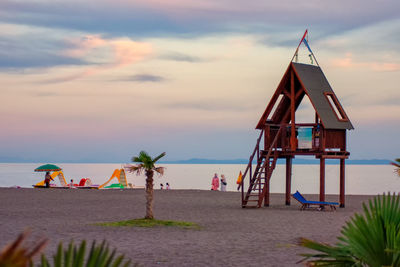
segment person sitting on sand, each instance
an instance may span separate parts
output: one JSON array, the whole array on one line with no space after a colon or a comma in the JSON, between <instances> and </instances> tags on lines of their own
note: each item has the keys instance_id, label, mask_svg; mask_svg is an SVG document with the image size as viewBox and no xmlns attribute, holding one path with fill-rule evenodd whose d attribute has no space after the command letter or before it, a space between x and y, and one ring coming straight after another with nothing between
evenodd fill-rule
<instances>
[{"instance_id":1,"label":"person sitting on sand","mask_svg":"<svg viewBox=\"0 0 400 267\"><path fill-rule=\"evenodd\" d=\"M166 183L166 189L169 190L171 189L169 183Z\"/></svg>"},{"instance_id":2,"label":"person sitting on sand","mask_svg":"<svg viewBox=\"0 0 400 267\"><path fill-rule=\"evenodd\" d=\"M223 192L227 191L226 190L226 188L227 184L226 179L224 175L225 174L221 174L221 189L219 189Z\"/></svg>"},{"instance_id":3,"label":"person sitting on sand","mask_svg":"<svg viewBox=\"0 0 400 267\"><path fill-rule=\"evenodd\" d=\"M50 180L52 180L51 175L50 177L50 173L48 170L46 173L44 183L45 181L45 187L48 188L50 187Z\"/></svg>"},{"instance_id":4,"label":"person sitting on sand","mask_svg":"<svg viewBox=\"0 0 400 267\"><path fill-rule=\"evenodd\" d=\"M217 175L217 173L215 173L211 183L212 187L211 190L218 191L219 185L219 179Z\"/></svg>"}]
</instances>

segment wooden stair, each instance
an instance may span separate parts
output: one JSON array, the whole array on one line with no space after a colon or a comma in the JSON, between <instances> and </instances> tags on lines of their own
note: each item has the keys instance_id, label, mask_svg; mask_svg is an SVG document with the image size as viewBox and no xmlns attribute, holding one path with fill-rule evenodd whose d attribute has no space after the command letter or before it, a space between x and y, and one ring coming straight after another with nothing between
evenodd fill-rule
<instances>
[{"instance_id":1,"label":"wooden stair","mask_svg":"<svg viewBox=\"0 0 400 267\"><path fill-rule=\"evenodd\" d=\"M260 155L259 145L262 134L262 132L256 146L255 150L250 158L250 161L248 166L243 177L247 174L248 170L250 169L249 175L250 179L248 188L245 196L243 196L244 193L243 188L243 180L241 186L242 186L242 208L260 208L267 194L269 194L269 188L270 180L278 158L277 141L282 129L280 128L273 141L266 155L262 153ZM252 161L255 154L257 154L257 164L253 174L251 168ZM266 202L265 205L269 205Z\"/></svg>"}]
</instances>

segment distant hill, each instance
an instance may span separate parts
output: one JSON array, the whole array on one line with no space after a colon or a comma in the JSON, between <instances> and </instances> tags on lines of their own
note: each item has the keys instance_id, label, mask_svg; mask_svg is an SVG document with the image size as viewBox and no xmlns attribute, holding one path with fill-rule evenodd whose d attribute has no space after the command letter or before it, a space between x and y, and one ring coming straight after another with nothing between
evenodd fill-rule
<instances>
[{"instance_id":1,"label":"distant hill","mask_svg":"<svg viewBox=\"0 0 400 267\"><path fill-rule=\"evenodd\" d=\"M209 159L193 158L187 160L165 161L160 161L160 163L169 164L248 164L248 160L244 159L222 159L224 160ZM346 164L355 165L385 165L390 163L392 161L385 159L356 159L352 160L346 160ZM319 160L315 159L310 159L296 158L293 160L293 164L319 164ZM338 160L330 160L326 160L326 164L334 165L339 163ZM285 164L285 159L278 159L277 164ZM255 163L255 161L252 162Z\"/></svg>"},{"instance_id":2,"label":"distant hill","mask_svg":"<svg viewBox=\"0 0 400 267\"><path fill-rule=\"evenodd\" d=\"M48 162L67 163L120 163L123 161L118 161L118 159L106 161L107 160L91 160L87 159L75 160L66 160L50 161L45 159L37 160L28 159L24 158L8 157L0 157L0 163L37 163L39 162L44 163ZM160 161L160 163L169 164L248 164L248 159L223 159L221 160L213 159L193 158L185 160L165 161ZM385 165L390 163L392 161L385 159L349 159L351 160L346 160L346 164L355 165ZM319 164L319 160L316 159L296 158L293 160L293 164ZM326 164L333 165L340 163L338 160L326 160ZM278 164L285 164L285 159L278 159ZM254 165L257 162L253 161Z\"/></svg>"}]
</instances>

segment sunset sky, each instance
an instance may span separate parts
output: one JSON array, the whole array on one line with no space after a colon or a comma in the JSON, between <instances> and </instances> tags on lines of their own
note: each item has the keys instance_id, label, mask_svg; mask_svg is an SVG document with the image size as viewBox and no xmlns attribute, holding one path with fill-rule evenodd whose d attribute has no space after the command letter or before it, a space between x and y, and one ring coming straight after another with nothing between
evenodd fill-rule
<instances>
[{"instance_id":1,"label":"sunset sky","mask_svg":"<svg viewBox=\"0 0 400 267\"><path fill-rule=\"evenodd\" d=\"M1 94L0 117L2 124L0 135L0 161L69 162L127 162L142 149L154 155L166 151L168 160L196 158L223 159L248 158L254 147L258 131L254 129L289 63L305 29L309 29L309 43L332 87L345 109L355 128L348 136L348 149L351 153L351 159L400 158L400 1L329 1L309 0L305 1L227 0L68 0L31 0L17 1L1 0L0 5L0 70ZM298 118L309 116L310 106L303 105Z\"/></svg>"}]
</instances>

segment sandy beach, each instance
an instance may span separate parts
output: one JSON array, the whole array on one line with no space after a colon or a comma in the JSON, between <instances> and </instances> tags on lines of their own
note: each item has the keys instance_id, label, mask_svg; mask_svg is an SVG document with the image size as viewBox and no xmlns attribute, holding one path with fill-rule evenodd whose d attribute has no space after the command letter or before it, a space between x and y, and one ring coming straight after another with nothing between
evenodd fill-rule
<instances>
[{"instance_id":1,"label":"sandy beach","mask_svg":"<svg viewBox=\"0 0 400 267\"><path fill-rule=\"evenodd\" d=\"M82 240L107 240L110 246L142 266L300 266L295 263L302 258L297 254L307 251L295 245L299 237L303 237L334 244L342 226L354 213L362 210L361 203L372 196L346 196L346 208L334 212L300 211L299 204L293 198L291 206L284 206L284 194L271 194L271 207L259 209L241 209L239 192L219 192L199 190L155 190L154 214L157 219L190 221L202 226L199 230L170 227L143 228L111 227L94 226L92 223L124 220L145 217L145 199L144 190L137 189L129 190L92 190L22 189L0 188L0 247L13 240L19 233L28 227L32 230L31 240L41 237L47 237L50 241L45 251L49 255L55 251L56 245L59 241ZM307 199L318 200L318 195L304 195ZM337 201L338 197L327 195L327 201Z\"/></svg>"}]
</instances>

